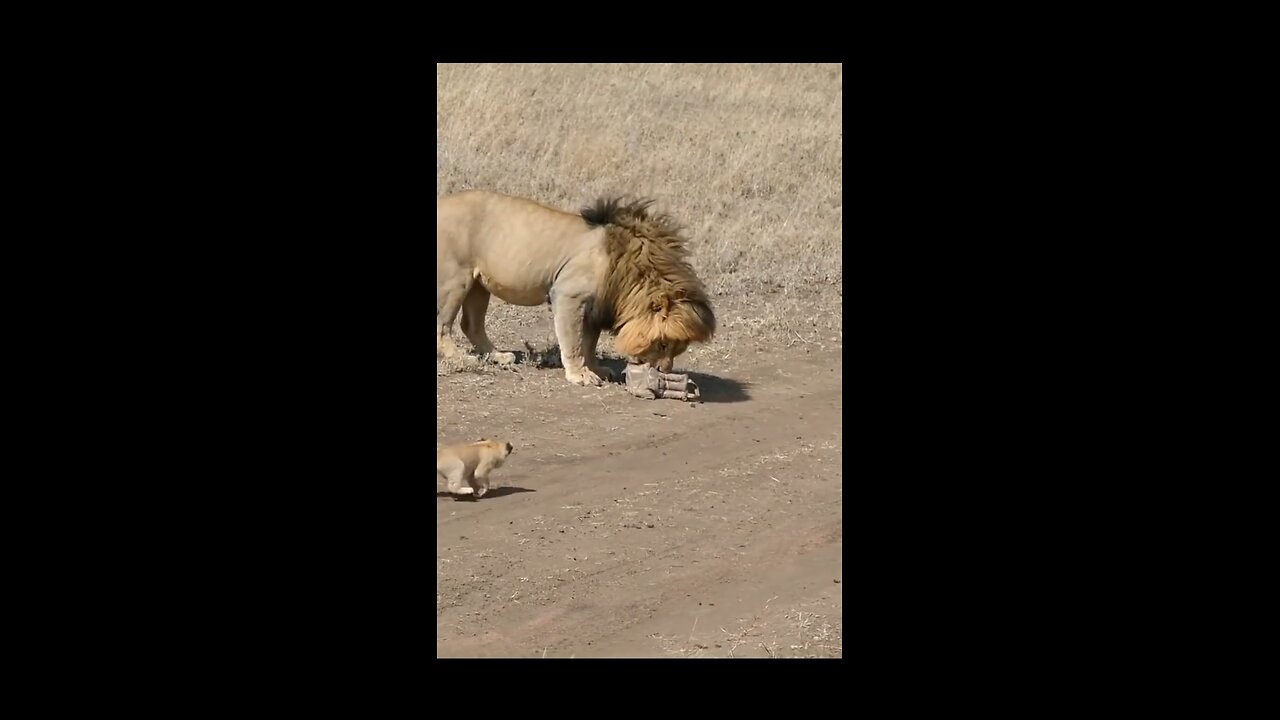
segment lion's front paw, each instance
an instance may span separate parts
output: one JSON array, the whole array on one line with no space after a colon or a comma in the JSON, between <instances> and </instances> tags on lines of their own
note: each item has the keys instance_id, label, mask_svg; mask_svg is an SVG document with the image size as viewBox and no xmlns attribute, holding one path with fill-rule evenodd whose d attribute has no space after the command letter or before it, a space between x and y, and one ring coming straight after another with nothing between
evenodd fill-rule
<instances>
[{"instance_id":1,"label":"lion's front paw","mask_svg":"<svg viewBox=\"0 0 1280 720\"><path fill-rule=\"evenodd\" d=\"M599 375L588 368L583 368L577 371L566 369L566 379L571 383L586 386L600 386L603 382Z\"/></svg>"},{"instance_id":2,"label":"lion's front paw","mask_svg":"<svg viewBox=\"0 0 1280 720\"><path fill-rule=\"evenodd\" d=\"M449 492L460 495L470 495L475 492L473 488L468 486L463 486L455 488L451 488Z\"/></svg>"},{"instance_id":3,"label":"lion's front paw","mask_svg":"<svg viewBox=\"0 0 1280 720\"><path fill-rule=\"evenodd\" d=\"M587 368L599 377L606 381L611 382L615 381L616 377L614 372L610 369L599 365L591 365Z\"/></svg>"}]
</instances>

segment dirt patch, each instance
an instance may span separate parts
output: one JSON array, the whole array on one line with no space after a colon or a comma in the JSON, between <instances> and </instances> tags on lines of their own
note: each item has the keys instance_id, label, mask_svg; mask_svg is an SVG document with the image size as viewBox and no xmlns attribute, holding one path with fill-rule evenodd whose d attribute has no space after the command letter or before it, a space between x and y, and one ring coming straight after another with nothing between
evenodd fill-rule
<instances>
[{"instance_id":1,"label":"dirt patch","mask_svg":"<svg viewBox=\"0 0 1280 720\"><path fill-rule=\"evenodd\" d=\"M471 503L437 495L437 656L695 656L841 656L842 439L839 355L811 355L781 367L759 362L720 370L726 402L715 402L708 373L705 404L637 399L616 384L587 389L568 385L559 370L521 367L484 374L437 375L438 445L479 435L511 442L517 447L486 498Z\"/></svg>"}]
</instances>

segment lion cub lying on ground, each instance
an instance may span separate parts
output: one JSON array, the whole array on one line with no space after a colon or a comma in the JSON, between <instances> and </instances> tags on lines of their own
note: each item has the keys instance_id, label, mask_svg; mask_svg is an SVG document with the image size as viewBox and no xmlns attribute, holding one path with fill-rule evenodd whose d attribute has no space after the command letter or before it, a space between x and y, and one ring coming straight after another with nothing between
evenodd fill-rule
<instances>
[{"instance_id":1,"label":"lion cub lying on ground","mask_svg":"<svg viewBox=\"0 0 1280 720\"><path fill-rule=\"evenodd\" d=\"M437 475L447 480L447 492L458 495L472 495L476 498L482 497L489 488L489 473L502 465L513 450L513 446L506 442L482 439L476 442L462 443L448 446L437 451Z\"/></svg>"}]
</instances>

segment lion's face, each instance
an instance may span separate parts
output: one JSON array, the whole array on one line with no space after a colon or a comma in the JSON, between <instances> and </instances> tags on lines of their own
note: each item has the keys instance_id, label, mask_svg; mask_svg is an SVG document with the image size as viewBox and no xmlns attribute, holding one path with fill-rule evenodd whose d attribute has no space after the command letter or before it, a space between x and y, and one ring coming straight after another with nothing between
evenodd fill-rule
<instances>
[{"instance_id":1,"label":"lion's face","mask_svg":"<svg viewBox=\"0 0 1280 720\"><path fill-rule=\"evenodd\" d=\"M670 372L675 359L687 350L691 340L685 337L673 337L661 331L676 328L657 319L644 318L629 323L619 331L615 346L617 351L630 356L638 362L657 368L661 372Z\"/></svg>"},{"instance_id":2,"label":"lion's face","mask_svg":"<svg viewBox=\"0 0 1280 720\"><path fill-rule=\"evenodd\" d=\"M671 372L675 358L685 352L688 346L688 342L683 340L673 340L665 339L653 344L646 352L636 356L642 361L664 373Z\"/></svg>"},{"instance_id":3,"label":"lion's face","mask_svg":"<svg viewBox=\"0 0 1280 720\"><path fill-rule=\"evenodd\" d=\"M709 305L702 299L681 299L673 302L669 297L663 296L656 300L647 313L640 313L620 328L615 343L616 350L665 373L671 372L675 358L684 353L692 342L704 342L710 339L714 331L714 318Z\"/></svg>"},{"instance_id":4,"label":"lion's face","mask_svg":"<svg viewBox=\"0 0 1280 720\"><path fill-rule=\"evenodd\" d=\"M511 443L507 442L498 441L481 438L478 442L493 451L497 453L500 457L505 458L509 456L513 451L513 447Z\"/></svg>"}]
</instances>

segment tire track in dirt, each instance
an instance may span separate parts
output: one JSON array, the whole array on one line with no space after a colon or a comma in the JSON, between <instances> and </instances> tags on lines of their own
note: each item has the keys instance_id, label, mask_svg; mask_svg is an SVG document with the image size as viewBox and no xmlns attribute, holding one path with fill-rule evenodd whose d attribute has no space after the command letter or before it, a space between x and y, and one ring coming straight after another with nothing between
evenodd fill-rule
<instances>
[{"instance_id":1,"label":"tire track in dirt","mask_svg":"<svg viewBox=\"0 0 1280 720\"><path fill-rule=\"evenodd\" d=\"M841 380L828 364L789 365L784 373L756 365L751 399L744 402L687 406L672 401L602 401L587 392L538 400L538 408L560 424L500 424L502 406L519 404L510 398L494 403L494 436L519 430L539 440L509 462L510 473L498 480L536 492L512 492L470 503L437 498L437 656L527 656L540 654L670 654L651 638L671 618L685 618L693 602L709 602L724 610L762 600L773 576L790 588L800 567L829 584L841 577ZM562 428L584 423L615 431L566 434Z\"/></svg>"}]
</instances>

